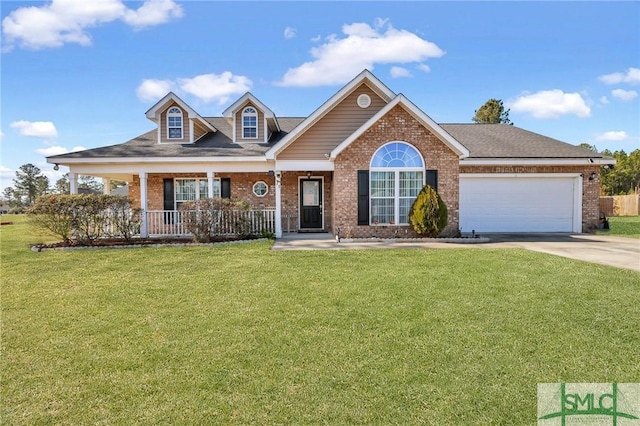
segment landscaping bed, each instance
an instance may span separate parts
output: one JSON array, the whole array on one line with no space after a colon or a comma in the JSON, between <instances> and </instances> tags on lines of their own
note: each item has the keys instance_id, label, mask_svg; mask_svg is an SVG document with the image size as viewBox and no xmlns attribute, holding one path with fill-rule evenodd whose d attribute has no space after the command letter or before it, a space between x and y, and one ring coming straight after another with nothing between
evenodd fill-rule
<instances>
[{"instance_id":1,"label":"landscaping bed","mask_svg":"<svg viewBox=\"0 0 640 426\"><path fill-rule=\"evenodd\" d=\"M202 243L195 241L190 237L161 237L135 238L128 241L123 239L113 238L101 238L90 242L74 241L32 245L31 250L37 252L48 250L65 249L113 248L157 247L174 246L188 245L193 246L209 244L249 241L260 239L258 236L220 236L211 239L208 243Z\"/></svg>"}]
</instances>

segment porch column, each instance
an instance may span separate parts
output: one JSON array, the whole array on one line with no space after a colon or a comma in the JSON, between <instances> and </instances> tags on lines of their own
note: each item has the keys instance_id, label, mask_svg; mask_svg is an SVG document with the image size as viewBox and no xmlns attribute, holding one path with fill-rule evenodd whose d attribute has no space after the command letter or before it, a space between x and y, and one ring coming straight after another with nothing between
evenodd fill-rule
<instances>
[{"instance_id":1,"label":"porch column","mask_svg":"<svg viewBox=\"0 0 640 426\"><path fill-rule=\"evenodd\" d=\"M70 194L78 194L78 177L77 173L69 172L69 174Z\"/></svg>"},{"instance_id":2,"label":"porch column","mask_svg":"<svg viewBox=\"0 0 640 426\"><path fill-rule=\"evenodd\" d=\"M275 171L275 180L276 184L275 189L275 238L282 238L282 222L281 215L282 217L281 198L281 171Z\"/></svg>"},{"instance_id":3,"label":"porch column","mask_svg":"<svg viewBox=\"0 0 640 426\"><path fill-rule=\"evenodd\" d=\"M102 178L103 184L103 193L107 195L111 194L110 193L111 179L109 178Z\"/></svg>"},{"instance_id":4,"label":"porch column","mask_svg":"<svg viewBox=\"0 0 640 426\"><path fill-rule=\"evenodd\" d=\"M215 173L211 171L207 171L208 185L208 198L213 198L214 194L214 179Z\"/></svg>"},{"instance_id":5,"label":"porch column","mask_svg":"<svg viewBox=\"0 0 640 426\"><path fill-rule=\"evenodd\" d=\"M148 228L147 205L147 172L139 172L140 188L140 206L142 210L141 221L141 226L140 231L141 237L145 238L149 236Z\"/></svg>"}]
</instances>

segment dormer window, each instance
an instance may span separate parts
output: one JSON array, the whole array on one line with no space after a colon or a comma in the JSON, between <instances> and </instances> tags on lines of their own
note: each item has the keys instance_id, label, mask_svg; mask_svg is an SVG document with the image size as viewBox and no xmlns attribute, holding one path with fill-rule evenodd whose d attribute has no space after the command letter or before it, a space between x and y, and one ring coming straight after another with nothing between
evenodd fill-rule
<instances>
[{"instance_id":1,"label":"dormer window","mask_svg":"<svg viewBox=\"0 0 640 426\"><path fill-rule=\"evenodd\" d=\"M167 113L167 131L169 139L183 139L183 117L182 110L177 107L171 107Z\"/></svg>"},{"instance_id":2,"label":"dormer window","mask_svg":"<svg viewBox=\"0 0 640 426\"><path fill-rule=\"evenodd\" d=\"M252 107L248 107L243 110L242 117L242 132L243 138L248 139L254 139L258 137L257 124L258 119L258 115L256 109Z\"/></svg>"}]
</instances>

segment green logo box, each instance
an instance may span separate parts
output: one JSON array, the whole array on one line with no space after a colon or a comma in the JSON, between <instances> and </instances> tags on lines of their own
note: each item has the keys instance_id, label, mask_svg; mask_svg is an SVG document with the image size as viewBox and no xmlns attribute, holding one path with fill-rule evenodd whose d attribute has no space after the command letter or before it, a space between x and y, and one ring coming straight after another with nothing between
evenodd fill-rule
<instances>
[{"instance_id":1,"label":"green logo box","mask_svg":"<svg viewBox=\"0 0 640 426\"><path fill-rule=\"evenodd\" d=\"M574 425L605 426L640 426L640 383L544 383L538 385L538 408L537 417L539 426L570 426Z\"/></svg>"}]
</instances>

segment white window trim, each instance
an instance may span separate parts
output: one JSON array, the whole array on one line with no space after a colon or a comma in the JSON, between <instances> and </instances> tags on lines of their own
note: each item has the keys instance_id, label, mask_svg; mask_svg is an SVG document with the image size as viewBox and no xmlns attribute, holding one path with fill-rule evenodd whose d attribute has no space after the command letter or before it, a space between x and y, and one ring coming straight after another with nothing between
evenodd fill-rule
<instances>
[{"instance_id":1,"label":"white window trim","mask_svg":"<svg viewBox=\"0 0 640 426\"><path fill-rule=\"evenodd\" d=\"M241 117L241 125L242 139L258 139L259 130L258 119L258 112L256 108L251 106L246 106L243 110ZM256 126L246 126L244 121L245 117L255 117L256 122ZM251 129L255 127L255 132L256 136L252 137L245 137L245 129ZM247 112L250 108L254 112Z\"/></svg>"},{"instance_id":2,"label":"white window trim","mask_svg":"<svg viewBox=\"0 0 640 426\"><path fill-rule=\"evenodd\" d=\"M184 116L183 112L180 108L176 106L171 106L167 111L166 117L167 133L167 139L174 139L172 140L184 139ZM170 118L174 118L175 117L180 117L180 126L170 126L169 122ZM176 129L179 128L181 136L179 138L171 137L170 134L170 129ZM178 109L179 113L170 111L174 109Z\"/></svg>"},{"instance_id":3,"label":"white window trim","mask_svg":"<svg viewBox=\"0 0 640 426\"><path fill-rule=\"evenodd\" d=\"M372 212L372 172L394 172L394 225L408 225L409 222L399 221L400 199L405 197L400 197L400 172L422 172L422 184L421 189L426 183L426 164L424 158L421 157L423 163L422 167L370 167L369 172L369 224L372 226L387 226L391 223L381 223L375 224ZM403 141L390 141L377 149L371 157L370 164L381 149L390 144L395 143L405 144L420 153L420 151L413 145Z\"/></svg>"},{"instance_id":4,"label":"white window trim","mask_svg":"<svg viewBox=\"0 0 640 426\"><path fill-rule=\"evenodd\" d=\"M261 198L266 196L269 192L269 186L266 182L262 181L258 181L253 184L252 191L254 195ZM264 185L266 189L264 194L260 195L257 193L256 192L256 186L259 184L264 184Z\"/></svg>"},{"instance_id":5,"label":"white window trim","mask_svg":"<svg viewBox=\"0 0 640 426\"><path fill-rule=\"evenodd\" d=\"M174 191L173 195L174 199L174 210L178 211L177 189L177 181L192 180L196 180L196 185L195 200L200 200L200 181L207 183L207 189L208 187L208 178L194 178L186 177L184 178L174 178ZM217 181L218 185L219 191L221 191L221 178L213 178L214 182ZM221 198L221 193L216 197L213 198ZM207 195L205 198L208 198L208 192ZM193 199L188 201L194 201Z\"/></svg>"}]
</instances>

